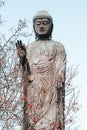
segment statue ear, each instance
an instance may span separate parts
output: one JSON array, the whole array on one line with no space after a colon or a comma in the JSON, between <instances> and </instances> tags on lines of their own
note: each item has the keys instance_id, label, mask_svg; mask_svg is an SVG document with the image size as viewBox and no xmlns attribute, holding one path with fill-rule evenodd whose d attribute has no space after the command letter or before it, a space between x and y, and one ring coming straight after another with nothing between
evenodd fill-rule
<instances>
[{"instance_id":1,"label":"statue ear","mask_svg":"<svg viewBox=\"0 0 87 130\"><path fill-rule=\"evenodd\" d=\"M52 32L53 30L53 22L52 24Z\"/></svg>"},{"instance_id":2,"label":"statue ear","mask_svg":"<svg viewBox=\"0 0 87 130\"><path fill-rule=\"evenodd\" d=\"M52 39L52 35L53 27L53 23L51 23L51 28L50 26L49 34L48 34L50 39Z\"/></svg>"},{"instance_id":3,"label":"statue ear","mask_svg":"<svg viewBox=\"0 0 87 130\"><path fill-rule=\"evenodd\" d=\"M53 22L51 25L51 33L52 35L53 27Z\"/></svg>"},{"instance_id":4,"label":"statue ear","mask_svg":"<svg viewBox=\"0 0 87 130\"><path fill-rule=\"evenodd\" d=\"M38 39L35 29L34 21L33 23L33 27L35 35L35 39L37 40Z\"/></svg>"}]
</instances>

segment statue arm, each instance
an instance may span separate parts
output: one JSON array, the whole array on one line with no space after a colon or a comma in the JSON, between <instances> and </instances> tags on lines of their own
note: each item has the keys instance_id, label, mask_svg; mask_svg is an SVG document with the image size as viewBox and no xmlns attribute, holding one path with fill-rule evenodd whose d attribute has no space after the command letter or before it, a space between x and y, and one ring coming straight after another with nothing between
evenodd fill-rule
<instances>
[{"instance_id":1,"label":"statue arm","mask_svg":"<svg viewBox=\"0 0 87 130\"><path fill-rule=\"evenodd\" d=\"M17 52L20 59L19 63L20 61L20 70L22 74L22 78L23 80L27 80L31 81L31 75L30 66L26 56L27 55L26 48L24 44L23 45L21 40L19 40L18 42L17 40L16 46Z\"/></svg>"},{"instance_id":2,"label":"statue arm","mask_svg":"<svg viewBox=\"0 0 87 130\"><path fill-rule=\"evenodd\" d=\"M57 96L58 110L58 115L59 119L58 117L59 125L58 123L59 126L58 127L63 130L65 130L65 126L64 122L65 118L64 112L65 108L65 80L66 76L65 78L66 74L66 54L64 46L61 44L60 44L56 46L56 62L55 60L56 72L55 70L56 74L55 77L56 81L55 82L57 90Z\"/></svg>"},{"instance_id":3,"label":"statue arm","mask_svg":"<svg viewBox=\"0 0 87 130\"><path fill-rule=\"evenodd\" d=\"M56 53L56 65L55 63L56 67L55 66L56 70L55 73L56 71L56 75L55 75L58 88L63 87L64 81L65 83L66 69L66 54L64 46L61 44L60 46L56 47L57 52Z\"/></svg>"}]
</instances>

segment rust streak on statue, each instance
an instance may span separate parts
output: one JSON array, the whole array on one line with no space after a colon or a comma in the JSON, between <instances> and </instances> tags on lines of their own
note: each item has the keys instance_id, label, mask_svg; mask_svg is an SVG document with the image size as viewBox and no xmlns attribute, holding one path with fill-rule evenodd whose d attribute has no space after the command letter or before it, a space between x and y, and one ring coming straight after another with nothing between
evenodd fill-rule
<instances>
[{"instance_id":1,"label":"rust streak on statue","mask_svg":"<svg viewBox=\"0 0 87 130\"><path fill-rule=\"evenodd\" d=\"M39 11L33 18L33 26L35 34L35 38L36 40L32 43L27 45L25 48L21 41L19 41L16 43L18 54L20 58L20 67L22 74L23 87L24 95L28 99L24 102L24 106L23 111L24 111L23 118L23 130L45 130L43 129L50 130L65 130L64 115L64 111L65 103L64 98L65 100L65 83L66 63L66 53L63 45L60 43L56 41L52 40L53 23L53 19L52 18L48 13L47 11Z\"/></svg>"}]
</instances>

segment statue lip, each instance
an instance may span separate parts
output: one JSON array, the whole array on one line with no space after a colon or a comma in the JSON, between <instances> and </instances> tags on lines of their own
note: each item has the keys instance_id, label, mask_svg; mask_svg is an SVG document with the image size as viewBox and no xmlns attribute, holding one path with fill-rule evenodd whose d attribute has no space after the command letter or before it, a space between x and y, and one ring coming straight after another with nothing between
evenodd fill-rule
<instances>
[{"instance_id":1,"label":"statue lip","mask_svg":"<svg viewBox=\"0 0 87 130\"><path fill-rule=\"evenodd\" d=\"M43 29L38 30L41 32L42 32L46 31Z\"/></svg>"}]
</instances>

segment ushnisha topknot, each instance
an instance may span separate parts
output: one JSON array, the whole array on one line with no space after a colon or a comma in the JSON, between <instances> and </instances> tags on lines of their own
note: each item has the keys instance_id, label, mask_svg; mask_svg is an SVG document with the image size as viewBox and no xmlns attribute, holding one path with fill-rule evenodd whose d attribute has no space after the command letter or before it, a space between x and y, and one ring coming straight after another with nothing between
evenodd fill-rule
<instances>
[{"instance_id":1,"label":"ushnisha topknot","mask_svg":"<svg viewBox=\"0 0 87 130\"><path fill-rule=\"evenodd\" d=\"M44 10L40 10L40 12L39 10L33 18L33 23L36 19L41 18L46 18L49 19L53 24L53 20L51 16L48 12L49 11Z\"/></svg>"}]
</instances>

